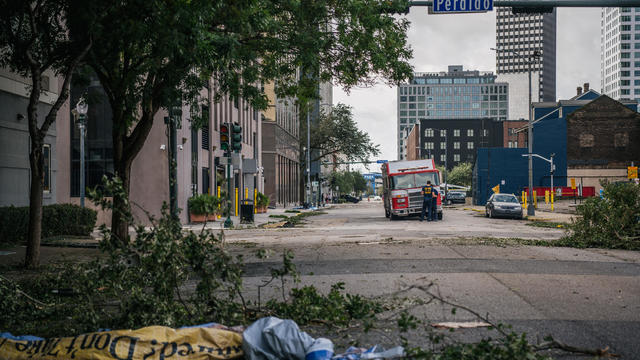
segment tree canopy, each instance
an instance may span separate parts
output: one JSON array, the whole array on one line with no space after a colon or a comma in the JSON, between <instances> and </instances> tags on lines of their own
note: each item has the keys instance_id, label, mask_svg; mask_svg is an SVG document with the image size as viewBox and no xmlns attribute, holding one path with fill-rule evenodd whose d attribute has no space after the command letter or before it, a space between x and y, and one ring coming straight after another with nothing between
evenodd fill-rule
<instances>
[{"instance_id":1,"label":"tree canopy","mask_svg":"<svg viewBox=\"0 0 640 360\"><path fill-rule=\"evenodd\" d=\"M227 94L232 98L242 97L259 109L268 105L260 84L275 81L277 94L297 98L303 106L317 96L317 84L321 81L329 81L346 89L378 80L396 83L411 76L412 69L408 63L411 53L406 40L407 20L392 16L393 11L406 8L407 1L365 0L246 0L217 2L208 0L130 0L122 3L109 0L93 0L87 7L84 18L80 16L69 19L71 29L84 29L82 24L90 18L98 24L90 31L96 45L86 58L103 85L113 111L114 165L117 176L122 178L126 195L129 190L130 167L151 130L154 116L159 110L183 103L197 104L203 84L211 79L217 97ZM126 225L121 215L127 205L125 200L115 196L112 222L116 237L122 240L127 237ZM349 148L341 149L350 156L361 157L378 150L369 146L364 150Z\"/></svg>"},{"instance_id":2,"label":"tree canopy","mask_svg":"<svg viewBox=\"0 0 640 360\"><path fill-rule=\"evenodd\" d=\"M335 171L330 174L329 182L331 189L341 194L348 194L354 192L357 194L359 194L367 190L367 181L360 172L354 171Z\"/></svg>"},{"instance_id":3,"label":"tree canopy","mask_svg":"<svg viewBox=\"0 0 640 360\"><path fill-rule=\"evenodd\" d=\"M464 186L472 186L472 176L473 164L466 162L462 162L464 163L460 163L451 169L447 174L447 183Z\"/></svg>"},{"instance_id":4,"label":"tree canopy","mask_svg":"<svg viewBox=\"0 0 640 360\"><path fill-rule=\"evenodd\" d=\"M371 156L376 156L380 153L379 145L373 143L368 134L364 131L359 129L353 118L351 106L339 103L333 107L331 111L321 114L319 121L315 124L311 124L311 130L310 147L314 155L311 159L312 162L325 158L331 155L339 155L343 160L354 161L368 162ZM301 145L305 147L307 142L305 130L301 135Z\"/></svg>"},{"instance_id":5,"label":"tree canopy","mask_svg":"<svg viewBox=\"0 0 640 360\"><path fill-rule=\"evenodd\" d=\"M81 2L74 0L36 0L26 1L0 0L0 8L2 12L0 19L0 67L6 68L28 79L30 83L28 105L26 109L30 144L29 158L30 164L29 225L25 263L26 267L33 268L39 266L39 252L41 233L44 171L43 158L43 150L44 140L57 117L58 111L68 99L71 74L90 48L91 40L85 36L72 38L66 26L66 19ZM38 107L41 95L50 89L44 88L43 78L46 71L51 71L55 77L60 77L63 81L58 94L58 89L52 89L58 95L51 105L46 114L38 114ZM83 25L89 26L91 21Z\"/></svg>"}]
</instances>

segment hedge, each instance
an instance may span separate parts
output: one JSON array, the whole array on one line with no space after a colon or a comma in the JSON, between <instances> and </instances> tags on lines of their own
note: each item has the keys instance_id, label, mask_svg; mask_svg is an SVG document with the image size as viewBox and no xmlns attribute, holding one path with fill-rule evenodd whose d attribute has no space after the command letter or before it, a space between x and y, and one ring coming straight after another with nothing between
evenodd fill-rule
<instances>
[{"instance_id":1,"label":"hedge","mask_svg":"<svg viewBox=\"0 0 640 360\"><path fill-rule=\"evenodd\" d=\"M52 205L43 206L42 231L42 238L65 235L87 236L92 232L95 226L97 215L95 210L90 209L71 204L56 204ZM11 207L0 207L0 243L11 244L25 242L27 238L29 219L29 207Z\"/></svg>"}]
</instances>

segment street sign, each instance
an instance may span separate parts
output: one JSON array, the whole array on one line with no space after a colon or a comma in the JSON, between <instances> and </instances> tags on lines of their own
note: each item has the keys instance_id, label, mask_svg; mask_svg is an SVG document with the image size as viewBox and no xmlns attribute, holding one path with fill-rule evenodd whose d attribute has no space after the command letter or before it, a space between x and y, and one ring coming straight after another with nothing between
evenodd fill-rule
<instances>
[{"instance_id":1,"label":"street sign","mask_svg":"<svg viewBox=\"0 0 640 360\"><path fill-rule=\"evenodd\" d=\"M629 166L628 169L628 179L634 179L638 178L638 167L636 166Z\"/></svg>"},{"instance_id":2,"label":"street sign","mask_svg":"<svg viewBox=\"0 0 640 360\"><path fill-rule=\"evenodd\" d=\"M387 160L377 160L376 162L379 164L387 163L389 161Z\"/></svg>"},{"instance_id":3,"label":"street sign","mask_svg":"<svg viewBox=\"0 0 640 360\"><path fill-rule=\"evenodd\" d=\"M432 10L435 13L450 13L473 12L485 12L493 10L493 0L434 0Z\"/></svg>"}]
</instances>

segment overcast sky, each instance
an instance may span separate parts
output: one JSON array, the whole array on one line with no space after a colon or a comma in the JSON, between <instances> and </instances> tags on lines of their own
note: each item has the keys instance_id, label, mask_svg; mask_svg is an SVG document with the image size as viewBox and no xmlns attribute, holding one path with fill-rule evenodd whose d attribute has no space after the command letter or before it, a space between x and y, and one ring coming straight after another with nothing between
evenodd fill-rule
<instances>
[{"instance_id":1,"label":"overcast sky","mask_svg":"<svg viewBox=\"0 0 640 360\"><path fill-rule=\"evenodd\" d=\"M463 65L465 69L495 72L495 53L489 49L495 46L495 12L480 14L428 15L425 7L413 8L408 16L411 25L408 35L409 43L413 50L413 58L411 62L416 72L433 72L446 71L448 65ZM559 99L568 99L575 95L576 87L588 81L594 90L600 91L600 8L559 8L557 19L557 53L556 94ZM334 87L333 101L335 105L341 102L352 106L355 120L360 128L369 133L374 143L379 144L381 148L380 159L395 160L397 153L396 143L397 129L396 109L397 105L396 88L381 84L373 87L353 89L348 95L340 88ZM368 171L378 171L378 166L370 166Z\"/></svg>"}]
</instances>

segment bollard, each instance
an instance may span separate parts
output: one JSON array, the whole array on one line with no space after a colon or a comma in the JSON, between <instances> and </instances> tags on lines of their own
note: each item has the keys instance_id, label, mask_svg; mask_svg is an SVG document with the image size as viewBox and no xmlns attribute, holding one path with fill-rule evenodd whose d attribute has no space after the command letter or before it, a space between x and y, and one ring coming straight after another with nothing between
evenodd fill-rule
<instances>
[{"instance_id":1,"label":"bollard","mask_svg":"<svg viewBox=\"0 0 640 360\"><path fill-rule=\"evenodd\" d=\"M528 196L527 192L523 192L524 194L524 208L527 209L528 207Z\"/></svg>"},{"instance_id":2,"label":"bollard","mask_svg":"<svg viewBox=\"0 0 640 360\"><path fill-rule=\"evenodd\" d=\"M533 199L532 199L534 206L534 208L538 209L537 208L537 194L535 190L533 190L533 195L532 193Z\"/></svg>"},{"instance_id":3,"label":"bollard","mask_svg":"<svg viewBox=\"0 0 640 360\"><path fill-rule=\"evenodd\" d=\"M257 212L257 190L258 189L254 188L254 214L258 213Z\"/></svg>"},{"instance_id":4,"label":"bollard","mask_svg":"<svg viewBox=\"0 0 640 360\"><path fill-rule=\"evenodd\" d=\"M549 204L549 190L545 190L545 204Z\"/></svg>"},{"instance_id":5,"label":"bollard","mask_svg":"<svg viewBox=\"0 0 640 360\"><path fill-rule=\"evenodd\" d=\"M221 209L221 204L218 204L218 210L217 219L219 219L221 218L220 207ZM217 186L217 197L220 198L221 194L221 187L219 186Z\"/></svg>"},{"instance_id":6,"label":"bollard","mask_svg":"<svg viewBox=\"0 0 640 360\"><path fill-rule=\"evenodd\" d=\"M238 197L239 189L237 188L235 188L235 216L238 216Z\"/></svg>"},{"instance_id":7,"label":"bollard","mask_svg":"<svg viewBox=\"0 0 640 360\"><path fill-rule=\"evenodd\" d=\"M248 197L248 189L249 188L245 187L245 192L244 199L247 199Z\"/></svg>"},{"instance_id":8,"label":"bollard","mask_svg":"<svg viewBox=\"0 0 640 360\"><path fill-rule=\"evenodd\" d=\"M554 194L555 193L551 192L551 210L553 213L554 209Z\"/></svg>"}]
</instances>

